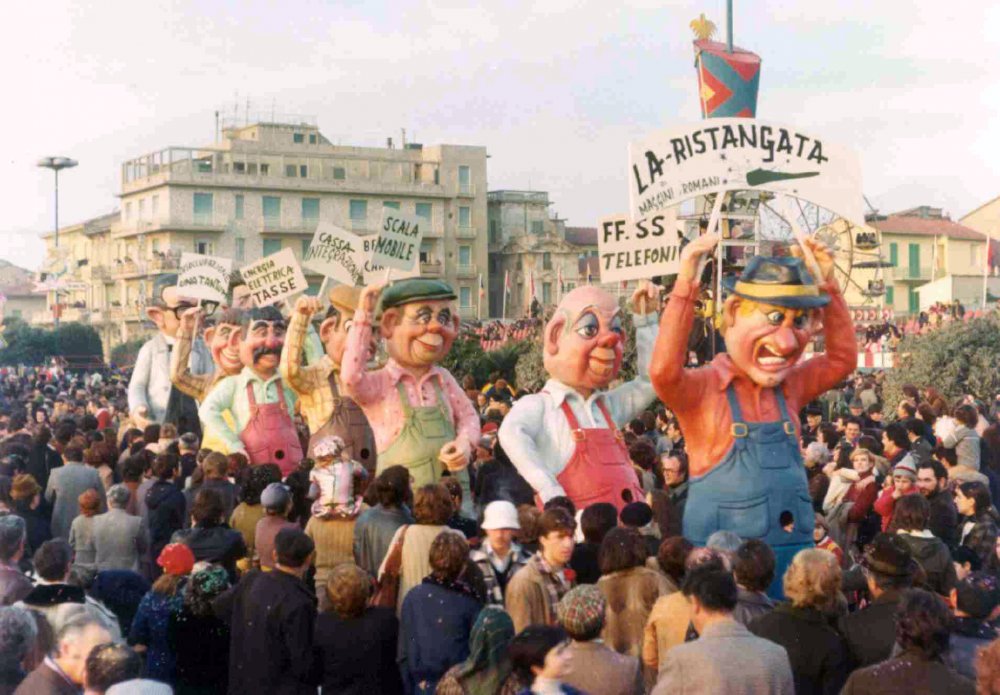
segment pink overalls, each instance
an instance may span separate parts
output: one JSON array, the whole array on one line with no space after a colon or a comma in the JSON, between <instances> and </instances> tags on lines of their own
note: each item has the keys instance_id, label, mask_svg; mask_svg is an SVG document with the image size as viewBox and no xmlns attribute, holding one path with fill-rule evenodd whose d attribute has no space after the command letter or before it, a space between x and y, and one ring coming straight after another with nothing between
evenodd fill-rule
<instances>
[{"instance_id":1,"label":"pink overalls","mask_svg":"<svg viewBox=\"0 0 1000 695\"><path fill-rule=\"evenodd\" d=\"M296 469L304 456L296 428L288 412L282 383L280 379L276 381L279 402L257 405L252 384L248 383L246 389L250 410L250 421L240 434L240 438L246 450L251 465L274 463L278 465L284 478Z\"/></svg>"}]
</instances>

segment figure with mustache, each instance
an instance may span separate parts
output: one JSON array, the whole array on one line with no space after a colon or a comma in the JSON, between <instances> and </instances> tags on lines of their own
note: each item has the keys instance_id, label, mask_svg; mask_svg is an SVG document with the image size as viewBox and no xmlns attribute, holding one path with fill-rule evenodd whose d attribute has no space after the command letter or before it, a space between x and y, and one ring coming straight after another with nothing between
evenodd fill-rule
<instances>
[{"instance_id":1,"label":"figure with mustache","mask_svg":"<svg viewBox=\"0 0 1000 695\"><path fill-rule=\"evenodd\" d=\"M194 432L201 435L197 412L197 405L190 395L172 385L170 377L171 354L176 345L181 316L187 311L197 306L197 301L181 296L176 286L177 274L157 276L153 289L153 300L146 310L146 315L157 327L158 333L143 345L139 352L128 387L128 407L133 424L141 429L152 423L171 423L177 426L179 433ZM203 374L211 371L211 356L202 341L195 338L189 347L185 363L192 374Z\"/></svg>"},{"instance_id":2,"label":"figure with mustache","mask_svg":"<svg viewBox=\"0 0 1000 695\"><path fill-rule=\"evenodd\" d=\"M459 321L454 305L456 296L451 286L442 281L420 278L396 281L383 292L381 285L368 286L362 291L352 324L349 328L341 368L343 391L362 408L374 432L378 461L377 473L395 465L402 465L410 471L414 488L439 481L446 470L462 484L467 512L472 510L467 465L481 435L479 418L466 394L452 375L438 364L447 354L458 333ZM377 304L381 310L379 329L390 359L382 369L366 371Z\"/></svg>"},{"instance_id":3,"label":"figure with mustache","mask_svg":"<svg viewBox=\"0 0 1000 695\"><path fill-rule=\"evenodd\" d=\"M349 329L360 298L361 289L340 284L329 292L330 306L319 328L319 335L326 353L304 366L303 359L311 317L321 309L322 304L318 298L303 296L296 301L282 353L279 370L283 378L297 394L301 413L310 429L309 456L313 457L313 448L317 442L330 437L338 437L348 457L361 463L369 474L375 473L376 465L376 453L374 436L363 411L352 399L342 395L343 387L339 384L341 367ZM368 358L374 351L374 341L367 349Z\"/></svg>"},{"instance_id":4,"label":"figure with mustache","mask_svg":"<svg viewBox=\"0 0 1000 695\"><path fill-rule=\"evenodd\" d=\"M702 368L685 369L687 341L694 319L698 287L698 261L715 247L719 236L712 234L694 240L682 251L678 277L661 320L661 328L649 374L659 396L680 422L689 456L689 491L683 519L683 536L701 546L714 531L727 530L764 541L774 549L778 562L772 591L778 594L784 570L798 551L813 544L814 515L798 442L799 408L845 379L855 367L857 350L851 318L834 275L834 259L829 249L818 240L805 239L822 275L818 285L800 258L752 257L739 278L725 278L723 283L729 294L722 308L722 330L727 351ZM827 353L800 360L809 342L822 329Z\"/></svg>"},{"instance_id":5,"label":"figure with mustache","mask_svg":"<svg viewBox=\"0 0 1000 695\"><path fill-rule=\"evenodd\" d=\"M303 456L296 429L292 417L296 403L296 393L279 377L278 368L287 325L279 310L271 306L248 310L244 314L239 352L242 368L238 373L224 378L208 393L199 410L199 415L208 433L220 437L231 453L241 452L246 454L252 465L276 463L284 476L296 469ZM231 413L234 426L230 426L223 417L226 410Z\"/></svg>"},{"instance_id":6,"label":"figure with mustache","mask_svg":"<svg viewBox=\"0 0 1000 695\"><path fill-rule=\"evenodd\" d=\"M644 494L632 465L619 428L640 414L656 397L646 373L657 333L658 290L653 284L643 280L632 295L631 302L637 342L637 377L609 391L608 386L619 375L624 349L624 334L617 299L596 286L579 286L565 295L547 324L543 336L543 364L550 377L540 393L519 398L501 424L498 434L500 443L517 470L535 490L542 504L555 496L568 496L580 510L599 502L611 503L620 511L627 503L644 500Z\"/></svg>"},{"instance_id":7,"label":"figure with mustache","mask_svg":"<svg viewBox=\"0 0 1000 695\"><path fill-rule=\"evenodd\" d=\"M242 331L242 309L228 308L210 325L204 328L204 341L208 344L215 370L202 374L194 374L188 365L193 342L197 337L200 325L205 318L205 311L199 307L192 307L181 315L175 346L171 352L170 378L175 388L201 403L214 386L222 379L239 373L243 367L239 354L239 348ZM209 436L202 443L202 447L228 454L228 448L222 438ZM226 413L227 423L232 426L231 414Z\"/></svg>"}]
</instances>

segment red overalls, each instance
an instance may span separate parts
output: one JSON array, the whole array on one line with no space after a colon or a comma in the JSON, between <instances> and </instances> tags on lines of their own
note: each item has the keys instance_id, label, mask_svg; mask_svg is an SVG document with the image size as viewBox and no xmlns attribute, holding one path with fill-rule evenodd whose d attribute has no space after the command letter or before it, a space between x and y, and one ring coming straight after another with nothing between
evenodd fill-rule
<instances>
[{"instance_id":1,"label":"red overalls","mask_svg":"<svg viewBox=\"0 0 1000 695\"><path fill-rule=\"evenodd\" d=\"M284 478L296 469L304 456L295 425L288 413L282 383L280 378L276 383L279 402L258 405L255 399L252 384L248 382L246 389L250 410L250 421L240 434L240 438L244 445L251 465L274 463L278 465Z\"/></svg>"},{"instance_id":2,"label":"red overalls","mask_svg":"<svg viewBox=\"0 0 1000 695\"><path fill-rule=\"evenodd\" d=\"M568 496L580 511L595 503L606 502L614 505L619 512L627 503L646 499L630 460L620 432L615 426L602 399L597 404L608 424L607 428L581 428L568 402L564 399L560 406L571 429L576 444L574 451L564 469L556 478Z\"/></svg>"}]
</instances>

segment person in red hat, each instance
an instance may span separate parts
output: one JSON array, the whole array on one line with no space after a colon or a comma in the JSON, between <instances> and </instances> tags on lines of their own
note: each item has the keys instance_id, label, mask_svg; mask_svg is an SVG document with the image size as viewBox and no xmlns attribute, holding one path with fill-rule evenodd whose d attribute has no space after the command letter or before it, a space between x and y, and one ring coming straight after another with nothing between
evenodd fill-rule
<instances>
[{"instance_id":1,"label":"person in red hat","mask_svg":"<svg viewBox=\"0 0 1000 695\"><path fill-rule=\"evenodd\" d=\"M146 655L146 677L168 683L174 682L175 656L169 640L169 620L171 614L179 611L182 606L182 589L195 563L194 555L189 547L181 543L172 543L165 546L156 560L163 572L140 602L128 636L128 641L138 653Z\"/></svg>"}]
</instances>

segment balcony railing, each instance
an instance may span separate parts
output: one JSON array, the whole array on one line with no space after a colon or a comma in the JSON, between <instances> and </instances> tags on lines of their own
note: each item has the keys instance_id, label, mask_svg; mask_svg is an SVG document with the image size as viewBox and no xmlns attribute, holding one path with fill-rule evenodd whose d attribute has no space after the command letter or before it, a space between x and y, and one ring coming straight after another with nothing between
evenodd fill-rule
<instances>
[{"instance_id":1,"label":"balcony railing","mask_svg":"<svg viewBox=\"0 0 1000 695\"><path fill-rule=\"evenodd\" d=\"M259 230L261 233L272 234L308 235L314 234L318 223L318 219L307 219L295 224L283 222L277 218L265 218L261 221Z\"/></svg>"},{"instance_id":2,"label":"balcony railing","mask_svg":"<svg viewBox=\"0 0 1000 695\"><path fill-rule=\"evenodd\" d=\"M926 266L916 267L907 265L905 266L897 266L892 269L894 279L900 281L930 281L932 274L932 270L931 266Z\"/></svg>"},{"instance_id":3,"label":"balcony railing","mask_svg":"<svg viewBox=\"0 0 1000 695\"><path fill-rule=\"evenodd\" d=\"M429 261L427 262L421 262L420 267L421 275L426 276L439 276L442 271L442 265L441 261Z\"/></svg>"},{"instance_id":4,"label":"balcony railing","mask_svg":"<svg viewBox=\"0 0 1000 695\"><path fill-rule=\"evenodd\" d=\"M471 197L475 196L476 192L476 188L473 184L469 183L459 183L459 189L458 196Z\"/></svg>"},{"instance_id":5,"label":"balcony railing","mask_svg":"<svg viewBox=\"0 0 1000 695\"><path fill-rule=\"evenodd\" d=\"M477 266L474 264L459 264L456 269L456 273L457 277L475 277L477 273Z\"/></svg>"},{"instance_id":6,"label":"balcony railing","mask_svg":"<svg viewBox=\"0 0 1000 695\"><path fill-rule=\"evenodd\" d=\"M456 234L456 238L463 239L475 239L477 236L477 230L471 226L467 226L463 227L461 225L457 227Z\"/></svg>"}]
</instances>

